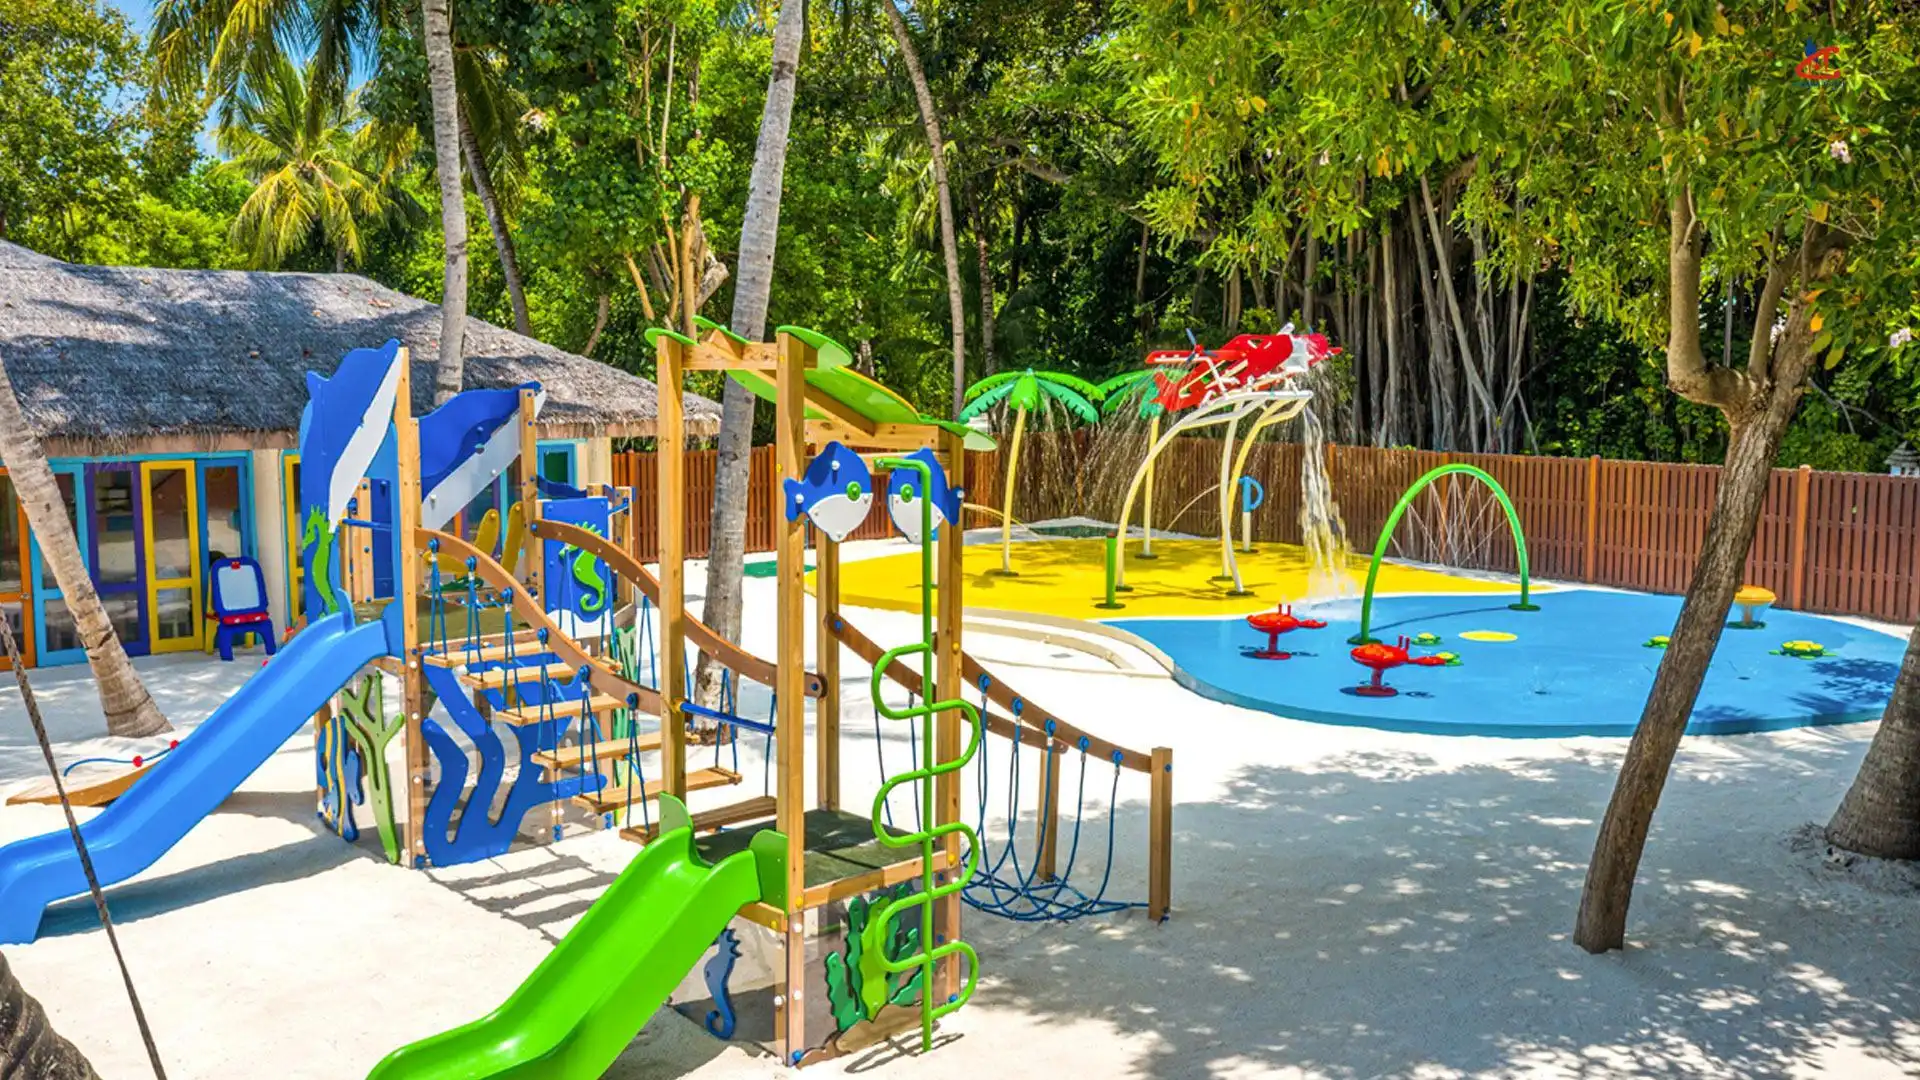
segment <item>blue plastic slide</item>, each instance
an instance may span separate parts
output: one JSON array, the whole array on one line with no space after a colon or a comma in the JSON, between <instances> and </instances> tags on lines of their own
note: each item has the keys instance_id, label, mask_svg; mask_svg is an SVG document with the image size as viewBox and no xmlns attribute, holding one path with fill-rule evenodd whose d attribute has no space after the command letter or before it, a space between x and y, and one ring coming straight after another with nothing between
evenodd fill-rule
<instances>
[{"instance_id":1,"label":"blue plastic slide","mask_svg":"<svg viewBox=\"0 0 1920 1080\"><path fill-rule=\"evenodd\" d=\"M342 612L311 624L122 797L80 827L101 885L119 883L147 869L219 805L371 660L390 653L385 622L353 626L351 612ZM71 836L63 829L0 847L0 944L22 944L34 941L47 904L86 892L87 886Z\"/></svg>"}]
</instances>

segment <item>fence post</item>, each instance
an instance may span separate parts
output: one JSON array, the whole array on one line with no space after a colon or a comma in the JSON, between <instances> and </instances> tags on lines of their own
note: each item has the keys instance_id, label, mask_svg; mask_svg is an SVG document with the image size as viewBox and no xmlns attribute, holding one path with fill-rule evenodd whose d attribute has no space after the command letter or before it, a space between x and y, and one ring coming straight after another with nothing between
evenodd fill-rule
<instances>
[{"instance_id":1,"label":"fence post","mask_svg":"<svg viewBox=\"0 0 1920 1080\"><path fill-rule=\"evenodd\" d=\"M1793 529L1790 552L1791 563L1788 606L1796 610L1803 609L1804 597L1804 578L1811 468L1804 463L1798 469L1795 482Z\"/></svg>"},{"instance_id":2,"label":"fence post","mask_svg":"<svg viewBox=\"0 0 1920 1080\"><path fill-rule=\"evenodd\" d=\"M1596 579L1595 570L1598 490L1598 475L1601 460L1598 455L1591 455L1588 462L1585 533L1583 560L1584 581L1592 584Z\"/></svg>"}]
</instances>

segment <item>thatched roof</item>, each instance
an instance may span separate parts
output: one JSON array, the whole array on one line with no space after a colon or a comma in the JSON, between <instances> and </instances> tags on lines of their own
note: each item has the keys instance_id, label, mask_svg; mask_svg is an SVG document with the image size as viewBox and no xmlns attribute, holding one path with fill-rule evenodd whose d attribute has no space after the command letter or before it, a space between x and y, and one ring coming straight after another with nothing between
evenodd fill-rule
<instances>
[{"instance_id":1,"label":"thatched roof","mask_svg":"<svg viewBox=\"0 0 1920 1080\"><path fill-rule=\"evenodd\" d=\"M440 325L440 309L356 275L109 268L65 264L12 245L0 244L0 355L27 416L54 455L292 447L306 397L305 372L330 374L347 351L397 338L411 350L415 415L431 407ZM658 402L652 382L477 320L468 319L465 388L502 388L538 380L547 391L540 433L546 437L652 436ZM689 434L711 434L719 425L719 405L689 393L685 411Z\"/></svg>"}]
</instances>

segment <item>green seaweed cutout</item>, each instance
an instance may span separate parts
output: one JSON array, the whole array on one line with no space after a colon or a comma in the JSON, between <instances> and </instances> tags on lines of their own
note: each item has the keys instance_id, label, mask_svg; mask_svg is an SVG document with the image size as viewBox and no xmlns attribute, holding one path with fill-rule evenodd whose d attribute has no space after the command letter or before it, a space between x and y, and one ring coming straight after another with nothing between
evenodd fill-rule
<instances>
[{"instance_id":1,"label":"green seaweed cutout","mask_svg":"<svg viewBox=\"0 0 1920 1080\"><path fill-rule=\"evenodd\" d=\"M825 960L829 1006L838 1031L845 1031L861 1021L873 1019L863 999L863 978L861 967L867 929L874 907L904 897L912 892L913 882L906 882L894 888L879 891L871 901L866 897L855 897L848 906L845 945L843 950L829 954ZM921 932L917 922L903 916L895 916L885 949L888 959L897 961L919 954ZM924 977L924 968L915 968L888 975L885 1004L906 1005L917 999Z\"/></svg>"},{"instance_id":2,"label":"green seaweed cutout","mask_svg":"<svg viewBox=\"0 0 1920 1080\"><path fill-rule=\"evenodd\" d=\"M342 724L361 755L367 791L384 851L389 862L398 865L401 860L401 848L396 826L392 795L391 772L387 762L386 747L405 726L404 712L388 714L384 708L382 676L375 672L362 677L357 688L350 686L341 692L338 722Z\"/></svg>"}]
</instances>

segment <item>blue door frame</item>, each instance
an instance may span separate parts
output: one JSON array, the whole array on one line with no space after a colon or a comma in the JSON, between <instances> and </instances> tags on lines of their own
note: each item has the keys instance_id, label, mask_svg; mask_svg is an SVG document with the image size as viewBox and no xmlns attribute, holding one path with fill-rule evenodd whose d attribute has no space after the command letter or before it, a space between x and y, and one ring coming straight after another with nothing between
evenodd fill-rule
<instances>
[{"instance_id":1,"label":"blue door frame","mask_svg":"<svg viewBox=\"0 0 1920 1080\"><path fill-rule=\"evenodd\" d=\"M251 455L243 451L214 454L143 454L110 458L62 459L50 462L54 474L73 478L76 509L76 538L98 590L98 533L90 480L101 472L130 468L133 474L136 580L143 610L139 639L122 642L129 655L145 655L150 648L145 633L145 570L144 531L145 495L138 465L148 461L192 460L198 499L198 535L203 550L195 553L204 560L208 529L207 470L210 466L238 468L240 553L258 558ZM81 647L53 651L44 647L47 603L62 599L57 586L46 577L42 553L36 538L30 545L30 576L33 592L31 608L35 640L42 644L35 658L37 667L85 662L85 652ZM134 591L125 584L104 590L109 596Z\"/></svg>"}]
</instances>

